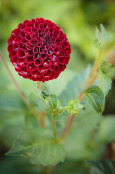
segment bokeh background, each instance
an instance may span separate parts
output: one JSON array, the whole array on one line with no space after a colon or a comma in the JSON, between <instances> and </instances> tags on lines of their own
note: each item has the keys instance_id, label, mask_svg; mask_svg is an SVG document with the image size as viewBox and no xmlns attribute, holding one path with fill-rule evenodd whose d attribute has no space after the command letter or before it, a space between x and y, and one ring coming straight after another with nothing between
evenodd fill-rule
<instances>
[{"instance_id":1,"label":"bokeh background","mask_svg":"<svg viewBox=\"0 0 115 174\"><path fill-rule=\"evenodd\" d=\"M4 57L9 67L21 88L27 97L29 94L31 90L32 92L34 84L36 83L29 80L25 80L16 73L9 60L7 49L7 41L10 36L11 31L17 27L19 23L23 22L24 20L28 20L33 18L42 17L48 19L52 21L61 27L67 35L69 41L72 49L71 58L66 70L59 76L59 78L50 82L46 82L44 85L46 86L48 91L59 95L65 87L69 80L78 72L83 70L87 67L89 63L92 64L97 55L98 51L98 47L96 43L95 34L96 25L98 28L101 22L104 25L108 32L110 38L115 37L115 1L109 0L0 0L0 50ZM40 169L36 166L31 166L27 161L23 161L19 159L15 158L5 157L4 154L11 146L13 141L17 134L20 130L20 124L22 127L22 120L18 118L14 118L12 119L8 118L6 122L6 119L0 120L0 155L1 153L0 162L1 174L8 174L10 173L15 174L20 173L39 173ZM108 94L106 98L106 105L104 113L104 116L111 114L115 115L115 72L111 74L113 82L112 89ZM0 89L6 88L15 90L15 87L11 80L2 63L0 61ZM78 173L80 174L80 167L82 168L81 162L74 164L78 169ZM111 151L111 145L109 145L109 151ZM60 173L61 168L60 166L59 171ZM115 157L109 156L111 158ZM67 163L65 166L69 165Z\"/></svg>"}]
</instances>

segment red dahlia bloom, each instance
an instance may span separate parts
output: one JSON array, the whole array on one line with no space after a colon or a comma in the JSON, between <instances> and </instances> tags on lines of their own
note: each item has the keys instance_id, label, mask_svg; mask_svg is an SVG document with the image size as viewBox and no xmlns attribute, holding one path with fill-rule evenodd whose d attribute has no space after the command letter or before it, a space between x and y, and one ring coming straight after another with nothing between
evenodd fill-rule
<instances>
[{"instance_id":1,"label":"red dahlia bloom","mask_svg":"<svg viewBox=\"0 0 115 174\"><path fill-rule=\"evenodd\" d=\"M8 41L8 49L10 60L15 68L19 75L25 77L23 78L28 78L34 81L42 81L42 82L54 79L58 77L61 72L65 69L67 64L68 64L70 57L71 50L70 45L66 36L61 28L52 22L48 20L46 20L42 18L36 18L38 19L33 19L29 21L25 20L22 24L21 22L16 29L12 31L11 36Z\"/></svg>"}]
</instances>

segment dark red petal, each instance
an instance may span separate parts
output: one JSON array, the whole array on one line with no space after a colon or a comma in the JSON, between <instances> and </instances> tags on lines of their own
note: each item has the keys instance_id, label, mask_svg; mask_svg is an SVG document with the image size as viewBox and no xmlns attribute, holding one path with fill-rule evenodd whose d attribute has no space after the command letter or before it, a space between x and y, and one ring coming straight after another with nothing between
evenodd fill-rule
<instances>
[{"instance_id":1,"label":"dark red petal","mask_svg":"<svg viewBox=\"0 0 115 174\"><path fill-rule=\"evenodd\" d=\"M27 64L25 63L25 59L18 59L17 62L19 67L26 67Z\"/></svg>"},{"instance_id":2,"label":"dark red petal","mask_svg":"<svg viewBox=\"0 0 115 174\"><path fill-rule=\"evenodd\" d=\"M34 71L38 69L33 63L27 65L27 70L30 71Z\"/></svg>"},{"instance_id":3,"label":"dark red petal","mask_svg":"<svg viewBox=\"0 0 115 174\"><path fill-rule=\"evenodd\" d=\"M33 57L26 57L25 60L26 63L33 63L34 62Z\"/></svg>"},{"instance_id":4,"label":"dark red petal","mask_svg":"<svg viewBox=\"0 0 115 174\"><path fill-rule=\"evenodd\" d=\"M17 52L15 51L13 51L9 53L9 57L11 58L16 57Z\"/></svg>"},{"instance_id":5,"label":"dark red petal","mask_svg":"<svg viewBox=\"0 0 115 174\"><path fill-rule=\"evenodd\" d=\"M8 52L11 52L13 49L13 45L11 44L9 44L7 50L8 48Z\"/></svg>"},{"instance_id":6,"label":"dark red petal","mask_svg":"<svg viewBox=\"0 0 115 174\"><path fill-rule=\"evenodd\" d=\"M43 75L41 74L40 74L38 70L31 72L32 77L35 79L37 79Z\"/></svg>"}]
</instances>

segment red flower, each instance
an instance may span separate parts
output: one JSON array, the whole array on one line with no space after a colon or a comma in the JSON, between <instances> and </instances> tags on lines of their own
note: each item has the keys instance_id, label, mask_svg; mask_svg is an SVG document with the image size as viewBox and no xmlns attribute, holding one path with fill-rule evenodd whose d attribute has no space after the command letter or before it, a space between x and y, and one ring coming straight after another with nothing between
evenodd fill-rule
<instances>
[{"instance_id":1,"label":"red flower","mask_svg":"<svg viewBox=\"0 0 115 174\"><path fill-rule=\"evenodd\" d=\"M8 49L10 60L15 68L19 75L25 77L23 78L28 78L34 81L42 81L42 82L54 79L58 77L61 72L65 69L67 64L68 64L70 57L71 50L70 45L66 36L61 28L52 22L48 20L46 20L42 18L31 19L30 21L26 20L22 23L20 23L16 29L12 31L11 36L8 40Z\"/></svg>"}]
</instances>

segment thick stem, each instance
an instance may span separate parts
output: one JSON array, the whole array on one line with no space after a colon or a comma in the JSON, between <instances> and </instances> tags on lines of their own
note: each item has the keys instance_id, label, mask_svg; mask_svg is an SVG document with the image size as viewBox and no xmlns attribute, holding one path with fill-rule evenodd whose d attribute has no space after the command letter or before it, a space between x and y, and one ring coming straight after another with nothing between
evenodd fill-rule
<instances>
[{"instance_id":1,"label":"thick stem","mask_svg":"<svg viewBox=\"0 0 115 174\"><path fill-rule=\"evenodd\" d=\"M39 80L37 83L37 87L40 91L41 89L41 82Z\"/></svg>"},{"instance_id":2,"label":"thick stem","mask_svg":"<svg viewBox=\"0 0 115 174\"><path fill-rule=\"evenodd\" d=\"M45 119L46 113L44 113L41 109L39 112L39 116L38 120L40 121L40 124L42 128L45 128ZM37 87L40 91L41 89L41 82L39 80L37 83Z\"/></svg>"},{"instance_id":3,"label":"thick stem","mask_svg":"<svg viewBox=\"0 0 115 174\"><path fill-rule=\"evenodd\" d=\"M95 62L94 66L93 66L92 70L88 79L90 81L91 78L92 80L92 77L97 71L102 60L104 55L105 55L106 51L107 50L103 50L99 52L99 55ZM87 84L87 83L86 82L86 84Z\"/></svg>"},{"instance_id":4,"label":"thick stem","mask_svg":"<svg viewBox=\"0 0 115 174\"><path fill-rule=\"evenodd\" d=\"M84 87L84 88L81 93L79 97L81 102L84 100L85 96L84 92L88 89L87 88L95 82L98 76L98 74L99 66L105 53L105 50L101 51L103 52L100 52L98 57L91 72L87 81ZM66 127L65 127L62 137L61 142L63 142L69 133L71 128L76 116L75 115L71 115L71 117L67 119Z\"/></svg>"},{"instance_id":5,"label":"thick stem","mask_svg":"<svg viewBox=\"0 0 115 174\"><path fill-rule=\"evenodd\" d=\"M2 55L0 51L0 58L4 66L7 71L15 86L18 92L23 100L26 104L26 105L30 106L29 105L25 97L18 84L12 74L10 70L5 61L5 60Z\"/></svg>"},{"instance_id":6,"label":"thick stem","mask_svg":"<svg viewBox=\"0 0 115 174\"><path fill-rule=\"evenodd\" d=\"M40 124L42 128L45 128L45 121L46 113L41 110L39 112L39 118Z\"/></svg>"},{"instance_id":7,"label":"thick stem","mask_svg":"<svg viewBox=\"0 0 115 174\"><path fill-rule=\"evenodd\" d=\"M79 101L83 101L83 100L85 96L85 92L89 86L91 86L96 80L98 76L98 70L94 75L92 79L90 77L90 81L88 81L88 82L82 91L79 97L81 100Z\"/></svg>"},{"instance_id":8,"label":"thick stem","mask_svg":"<svg viewBox=\"0 0 115 174\"><path fill-rule=\"evenodd\" d=\"M65 129L64 130L63 134L61 138L62 141L60 142L64 142L63 141L66 137L70 128L69 129L71 120L71 114L69 115L68 116Z\"/></svg>"},{"instance_id":9,"label":"thick stem","mask_svg":"<svg viewBox=\"0 0 115 174\"><path fill-rule=\"evenodd\" d=\"M57 136L56 125L55 121L52 117L51 115L52 124L53 132L53 134L55 139L57 139Z\"/></svg>"}]
</instances>

